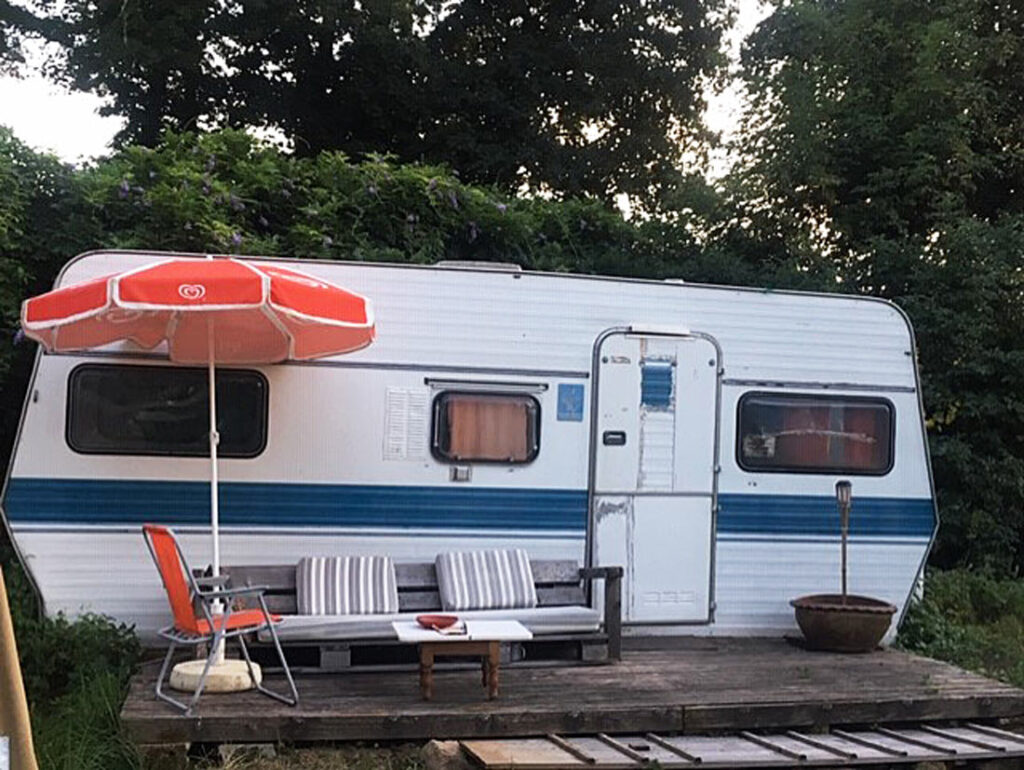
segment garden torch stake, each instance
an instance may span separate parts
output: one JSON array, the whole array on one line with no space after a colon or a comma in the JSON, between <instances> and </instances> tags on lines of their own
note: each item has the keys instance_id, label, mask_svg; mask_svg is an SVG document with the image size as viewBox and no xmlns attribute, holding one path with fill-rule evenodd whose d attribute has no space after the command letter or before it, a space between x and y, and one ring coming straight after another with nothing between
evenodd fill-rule
<instances>
[{"instance_id":1,"label":"garden torch stake","mask_svg":"<svg viewBox=\"0 0 1024 770\"><path fill-rule=\"evenodd\" d=\"M849 525L849 515L852 498L852 484L848 480L837 481L835 488L836 497L840 515L841 533L841 579L842 601L844 606L847 602L847 544Z\"/></svg>"}]
</instances>

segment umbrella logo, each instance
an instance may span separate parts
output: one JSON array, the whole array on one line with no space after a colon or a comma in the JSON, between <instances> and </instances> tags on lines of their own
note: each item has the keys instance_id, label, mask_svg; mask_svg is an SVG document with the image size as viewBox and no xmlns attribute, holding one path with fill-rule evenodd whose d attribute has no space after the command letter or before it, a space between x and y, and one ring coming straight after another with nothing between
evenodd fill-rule
<instances>
[{"instance_id":1,"label":"umbrella logo","mask_svg":"<svg viewBox=\"0 0 1024 770\"><path fill-rule=\"evenodd\" d=\"M181 284L178 288L178 292L181 297L187 300L198 300L203 298L206 293L206 288L201 284Z\"/></svg>"}]
</instances>

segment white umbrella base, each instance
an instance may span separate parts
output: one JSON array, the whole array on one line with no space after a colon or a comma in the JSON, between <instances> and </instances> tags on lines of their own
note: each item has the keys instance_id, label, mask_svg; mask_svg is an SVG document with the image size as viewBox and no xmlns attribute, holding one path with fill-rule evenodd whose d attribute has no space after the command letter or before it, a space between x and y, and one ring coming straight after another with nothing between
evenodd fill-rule
<instances>
[{"instance_id":1,"label":"white umbrella base","mask_svg":"<svg viewBox=\"0 0 1024 770\"><path fill-rule=\"evenodd\" d=\"M237 692L253 689L254 685L244 660L236 659L226 659L221 662L212 664L205 680L204 692L216 693ZM198 684L206 662L204 658L177 663L172 670L169 681L170 688L186 692L194 692ZM253 662L253 670L257 684L261 683L262 677L260 666Z\"/></svg>"}]
</instances>

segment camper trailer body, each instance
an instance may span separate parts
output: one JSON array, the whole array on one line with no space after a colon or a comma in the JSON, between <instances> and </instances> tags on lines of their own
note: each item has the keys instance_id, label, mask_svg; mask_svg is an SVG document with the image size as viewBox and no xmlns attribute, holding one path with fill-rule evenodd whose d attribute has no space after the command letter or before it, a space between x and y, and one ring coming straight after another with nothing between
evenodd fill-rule
<instances>
[{"instance_id":1,"label":"camper trailer body","mask_svg":"<svg viewBox=\"0 0 1024 770\"><path fill-rule=\"evenodd\" d=\"M937 528L912 329L898 307L876 299L530 272L488 266L405 266L270 258L372 298L377 318L377 341L359 352L312 362L222 368L221 551L224 564L287 564L309 555L386 554L398 560L430 561L439 551L522 546L533 557L625 566L623 617L626 634L779 634L794 629L790 598L839 589L839 523L833 489L840 478L853 482L849 568L850 590L907 606ZM167 621L166 601L139 531L145 521L174 526L193 565L210 562L209 464L204 451L205 370L177 366L162 353L119 344L95 352L38 355L3 495L4 521L49 613L97 612L134 624L145 639ZM169 258L159 253L92 252L69 261L56 283L63 286Z\"/></svg>"}]
</instances>

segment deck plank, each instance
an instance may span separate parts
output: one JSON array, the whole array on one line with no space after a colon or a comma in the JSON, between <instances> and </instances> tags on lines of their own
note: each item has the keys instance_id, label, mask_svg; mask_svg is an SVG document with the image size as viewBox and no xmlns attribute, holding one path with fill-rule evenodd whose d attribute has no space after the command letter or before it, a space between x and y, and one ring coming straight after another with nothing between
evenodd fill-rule
<instances>
[{"instance_id":1,"label":"deck plank","mask_svg":"<svg viewBox=\"0 0 1024 770\"><path fill-rule=\"evenodd\" d=\"M360 672L306 675L297 678L302 703L296 710L253 693L203 696L196 719L180 716L153 696L154 665L147 665L134 677L121 716L128 733L139 743L359 740L416 740L436 737L471 738L557 734L672 732L700 733L711 731L801 727L895 721L1024 717L1024 691L935 661L891 649L860 656L809 652L777 639L671 640L671 648L627 651L622 662L616 665L512 667L502 669L501 695L497 701L486 701L475 670L438 670L435 674L435 697L430 703L420 700L416 671ZM280 688L282 679L270 674L267 684Z\"/></svg>"}]
</instances>

